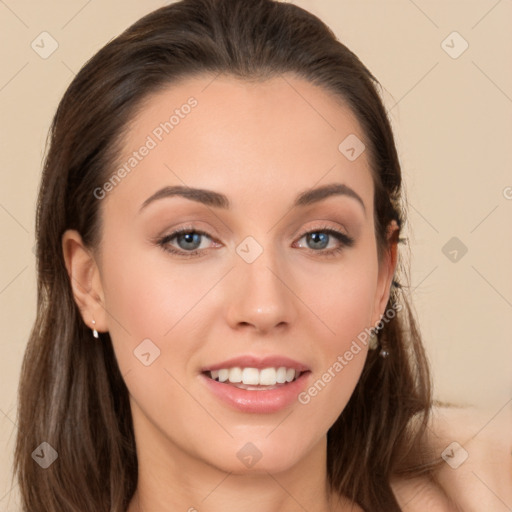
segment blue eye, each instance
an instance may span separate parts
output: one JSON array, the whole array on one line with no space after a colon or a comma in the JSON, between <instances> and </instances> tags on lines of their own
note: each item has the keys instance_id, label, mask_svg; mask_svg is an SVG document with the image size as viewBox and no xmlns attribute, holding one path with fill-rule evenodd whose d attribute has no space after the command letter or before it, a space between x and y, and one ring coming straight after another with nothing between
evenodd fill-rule
<instances>
[{"instance_id":1,"label":"blue eye","mask_svg":"<svg viewBox=\"0 0 512 512\"><path fill-rule=\"evenodd\" d=\"M306 238L308 246L307 249L311 252L325 257L333 256L354 245L354 239L343 233L331 228L326 227L305 232L299 239ZM191 257L198 256L205 252L205 248L200 248L202 240L205 237L211 240L213 239L205 232L188 227L183 227L156 241L167 252L175 255L185 257ZM332 237L339 243L334 248L326 249ZM174 241L174 245L170 243Z\"/></svg>"},{"instance_id":2,"label":"blue eye","mask_svg":"<svg viewBox=\"0 0 512 512\"><path fill-rule=\"evenodd\" d=\"M192 249L196 250L198 246L200 246L202 234L195 232L191 232L187 233L182 233L175 236L177 242L181 249L187 250ZM185 246L179 244L182 240Z\"/></svg>"},{"instance_id":3,"label":"blue eye","mask_svg":"<svg viewBox=\"0 0 512 512\"><path fill-rule=\"evenodd\" d=\"M306 238L306 242L311 250L325 256L334 256L346 248L354 246L354 239L343 233L327 227L307 232L301 238ZM338 243L337 247L325 250L330 241L330 237L336 239Z\"/></svg>"},{"instance_id":4,"label":"blue eye","mask_svg":"<svg viewBox=\"0 0 512 512\"><path fill-rule=\"evenodd\" d=\"M325 232L311 232L306 235L308 242L312 242L312 243L317 246L312 248L316 249L324 249L328 244L330 235Z\"/></svg>"},{"instance_id":5,"label":"blue eye","mask_svg":"<svg viewBox=\"0 0 512 512\"><path fill-rule=\"evenodd\" d=\"M201 244L201 238L204 237L210 238L207 233L189 228L181 228L166 236L159 240L158 243L163 249L173 254L183 255L183 256L187 257L195 255L202 251L198 248ZM175 239L178 246L178 250L169 243Z\"/></svg>"}]
</instances>

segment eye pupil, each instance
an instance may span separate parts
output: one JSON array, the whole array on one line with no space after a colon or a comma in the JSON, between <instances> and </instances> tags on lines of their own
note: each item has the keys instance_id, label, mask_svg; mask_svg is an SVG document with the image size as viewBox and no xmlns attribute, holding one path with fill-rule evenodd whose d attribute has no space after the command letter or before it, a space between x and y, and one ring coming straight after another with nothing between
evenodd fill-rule
<instances>
[{"instance_id":1,"label":"eye pupil","mask_svg":"<svg viewBox=\"0 0 512 512\"><path fill-rule=\"evenodd\" d=\"M315 244L313 248L319 249L323 249L328 243L328 234L320 232L315 232L307 235L308 237L308 241L312 241L314 245ZM321 246L315 245L319 243L319 244Z\"/></svg>"}]
</instances>

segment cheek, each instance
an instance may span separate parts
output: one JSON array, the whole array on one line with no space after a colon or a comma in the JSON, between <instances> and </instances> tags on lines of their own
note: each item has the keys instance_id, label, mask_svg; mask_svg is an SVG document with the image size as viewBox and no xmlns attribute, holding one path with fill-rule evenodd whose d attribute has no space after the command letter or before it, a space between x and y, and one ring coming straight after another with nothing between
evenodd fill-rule
<instances>
[{"instance_id":1,"label":"cheek","mask_svg":"<svg viewBox=\"0 0 512 512\"><path fill-rule=\"evenodd\" d=\"M105 247L105 258L103 263L105 307L108 312L109 331L118 364L132 401L132 412L136 421L143 417L150 418L174 436L183 437L184 428L176 416L176 410L180 411L180 417L195 418L195 422L200 424L203 419L204 411L184 392L185 376L190 373L190 363L200 347L203 337L194 329L191 320L200 308L192 308L212 284L206 281L196 286L190 286L191 272L176 271L176 267L170 268L160 254L157 262L146 252L126 251L121 261L113 256L114 252Z\"/></svg>"},{"instance_id":2,"label":"cheek","mask_svg":"<svg viewBox=\"0 0 512 512\"><path fill-rule=\"evenodd\" d=\"M154 360L150 367L154 368L160 365L169 351L183 360L195 349L193 339L187 339L187 343L171 343L187 314L200 295L203 286L191 286L183 272L170 271L162 265L163 258L158 250L152 250L159 255L153 259L149 252L130 250L122 250L122 240L112 238L105 244L102 281L110 334L118 362L123 374L133 369L140 369L141 364L139 352L150 353L149 361ZM122 252L122 258L115 257Z\"/></svg>"},{"instance_id":3,"label":"cheek","mask_svg":"<svg viewBox=\"0 0 512 512\"><path fill-rule=\"evenodd\" d=\"M318 266L316 271L302 272L301 294L304 298L304 302L309 305L312 312L324 325L323 330L317 329L322 335L324 351L331 356L342 350L346 350L351 341L367 328L371 326L372 317L377 287L377 277L378 273L377 258L373 256L370 243L370 248L347 254L346 258L338 264Z\"/></svg>"},{"instance_id":4,"label":"cheek","mask_svg":"<svg viewBox=\"0 0 512 512\"><path fill-rule=\"evenodd\" d=\"M346 405L359 379L366 360L373 308L376 290L377 270L377 262L369 248L366 252L354 253L347 258L344 265L333 266L328 273L317 274L313 276L318 286L313 287L303 284L304 295L308 297L303 301L314 305L314 313L322 321L309 336L314 342L314 350L319 356L320 363L312 376L310 385L298 400L326 429L335 421Z\"/></svg>"}]
</instances>

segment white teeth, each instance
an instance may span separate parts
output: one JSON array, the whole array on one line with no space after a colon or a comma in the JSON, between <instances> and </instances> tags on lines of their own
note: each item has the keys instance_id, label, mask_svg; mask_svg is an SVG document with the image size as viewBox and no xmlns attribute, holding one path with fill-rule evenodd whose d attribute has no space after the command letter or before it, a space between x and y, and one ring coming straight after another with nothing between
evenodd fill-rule
<instances>
[{"instance_id":1,"label":"white teeth","mask_svg":"<svg viewBox=\"0 0 512 512\"><path fill-rule=\"evenodd\" d=\"M276 370L273 368L268 368L261 370L259 377L259 384L262 385L275 385L277 381L276 380ZM293 369L294 373L296 372Z\"/></svg>"},{"instance_id":2,"label":"white teeth","mask_svg":"<svg viewBox=\"0 0 512 512\"><path fill-rule=\"evenodd\" d=\"M279 367L276 373L276 382L281 384L286 382L286 368L284 367Z\"/></svg>"},{"instance_id":3,"label":"white teeth","mask_svg":"<svg viewBox=\"0 0 512 512\"><path fill-rule=\"evenodd\" d=\"M300 376L301 372L291 368L281 367L275 368L271 367L262 369L233 367L228 369L222 369L210 371L211 378L220 382L224 382L228 381L234 384L238 384L258 386L274 386L277 384L283 384L287 382L291 382Z\"/></svg>"},{"instance_id":4,"label":"white teeth","mask_svg":"<svg viewBox=\"0 0 512 512\"><path fill-rule=\"evenodd\" d=\"M259 383L259 373L258 369L254 368L244 368L242 371L242 380L243 384L250 385L258 385Z\"/></svg>"},{"instance_id":5,"label":"white teeth","mask_svg":"<svg viewBox=\"0 0 512 512\"><path fill-rule=\"evenodd\" d=\"M239 367L234 367L229 370L229 382L234 383L238 383L242 382L242 369Z\"/></svg>"}]
</instances>

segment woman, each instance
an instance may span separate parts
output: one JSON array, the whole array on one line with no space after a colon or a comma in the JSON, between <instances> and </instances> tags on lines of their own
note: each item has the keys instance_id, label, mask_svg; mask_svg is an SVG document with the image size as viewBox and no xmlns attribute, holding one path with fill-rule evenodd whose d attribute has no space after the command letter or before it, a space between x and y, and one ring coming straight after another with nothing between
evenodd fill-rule
<instances>
[{"instance_id":1,"label":"woman","mask_svg":"<svg viewBox=\"0 0 512 512\"><path fill-rule=\"evenodd\" d=\"M434 481L443 459L426 435L432 404L428 365L403 283L406 277L397 247L405 217L401 193L401 173L393 136L374 77L320 20L294 5L265 0L182 0L147 15L99 51L77 75L63 97L53 122L37 210L38 312L22 370L16 464L25 511L111 511L218 510L399 511L419 493L418 511L435 502L439 510L453 510L454 502Z\"/></svg>"}]
</instances>

